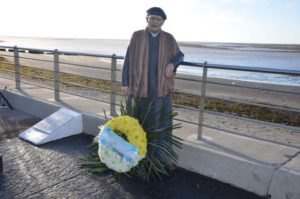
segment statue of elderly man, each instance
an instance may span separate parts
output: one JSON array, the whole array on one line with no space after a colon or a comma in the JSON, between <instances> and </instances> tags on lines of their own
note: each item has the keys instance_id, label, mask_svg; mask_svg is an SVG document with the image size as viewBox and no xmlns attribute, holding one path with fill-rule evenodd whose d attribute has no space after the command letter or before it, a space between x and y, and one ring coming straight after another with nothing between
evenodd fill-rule
<instances>
[{"instance_id":1,"label":"statue of elderly man","mask_svg":"<svg viewBox=\"0 0 300 199\"><path fill-rule=\"evenodd\" d=\"M134 32L131 39L127 50L122 73L122 86L124 94L129 97L127 105L129 107L133 99L136 103L136 106L139 112L148 107L150 111L146 120L151 121L156 121L156 128L168 127L172 125L172 118L164 122L160 122L163 118L170 114L172 110L172 93L174 85L174 78L176 70L179 65L183 60L184 56L180 50L176 41L170 33L166 32L161 29L167 17L164 11L158 7L153 7L148 9L146 18L147 26L145 29Z\"/></svg>"}]
</instances>

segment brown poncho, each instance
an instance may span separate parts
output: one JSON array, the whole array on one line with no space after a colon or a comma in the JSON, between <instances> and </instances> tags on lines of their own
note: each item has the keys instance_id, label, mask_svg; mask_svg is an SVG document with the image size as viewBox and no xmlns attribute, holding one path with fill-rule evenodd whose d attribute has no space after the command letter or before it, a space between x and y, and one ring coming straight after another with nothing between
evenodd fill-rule
<instances>
[{"instance_id":1,"label":"brown poncho","mask_svg":"<svg viewBox=\"0 0 300 199\"><path fill-rule=\"evenodd\" d=\"M132 37L128 48L129 52L129 91L134 97L145 98L147 97L148 85L148 66L149 44L149 32L148 28L134 32ZM158 97L164 97L170 93L173 89L174 80L174 76L168 78L165 76L167 63L170 63L171 59L175 57L179 50L177 43L173 36L169 33L161 31L159 41L158 64Z\"/></svg>"}]
</instances>

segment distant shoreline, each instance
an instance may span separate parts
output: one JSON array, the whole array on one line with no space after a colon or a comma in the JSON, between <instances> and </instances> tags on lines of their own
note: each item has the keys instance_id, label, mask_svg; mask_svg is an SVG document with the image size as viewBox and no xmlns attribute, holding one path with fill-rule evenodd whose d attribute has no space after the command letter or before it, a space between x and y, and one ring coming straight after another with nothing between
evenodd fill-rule
<instances>
[{"instance_id":1,"label":"distant shoreline","mask_svg":"<svg viewBox=\"0 0 300 199\"><path fill-rule=\"evenodd\" d=\"M260 43L255 43L227 42L217 42L195 41L179 41L178 39L178 44L183 47L205 48L219 49L224 50L235 50L256 51L268 51L285 52L300 52L300 44L282 44ZM41 40L39 39L52 40L67 40L65 41L74 40L87 40L118 41L128 41L129 43L129 39L114 39L92 38L71 38L49 37L41 37L19 36L0 36L1 39L1 37L14 38L34 39ZM240 46L247 46L253 48L257 48L254 50L241 48ZM3 38L0 42L6 42Z\"/></svg>"},{"instance_id":2,"label":"distant shoreline","mask_svg":"<svg viewBox=\"0 0 300 199\"><path fill-rule=\"evenodd\" d=\"M249 51L253 51L274 52L295 52L299 53L300 51L300 45L298 44L293 44L295 45L289 44L259 44L239 43L232 43L212 42L178 42L179 46L185 47L200 48L207 48L224 50L228 50ZM247 46L245 47L242 46Z\"/></svg>"}]
</instances>

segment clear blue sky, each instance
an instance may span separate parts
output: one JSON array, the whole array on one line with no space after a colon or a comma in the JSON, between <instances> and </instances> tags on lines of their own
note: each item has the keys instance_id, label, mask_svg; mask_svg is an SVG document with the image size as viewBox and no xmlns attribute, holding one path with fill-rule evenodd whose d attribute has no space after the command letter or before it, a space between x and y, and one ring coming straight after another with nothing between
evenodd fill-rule
<instances>
[{"instance_id":1,"label":"clear blue sky","mask_svg":"<svg viewBox=\"0 0 300 199\"><path fill-rule=\"evenodd\" d=\"M159 0L49 0L1 0L1 21L0 36L26 36L49 37L74 38L96 38L119 39L129 39L133 31L146 27L145 12L149 7L156 6L162 7L165 11L168 17L163 27L163 29L173 34L177 40L182 41L236 42L255 43L281 43L300 44L300 0Z\"/></svg>"}]
</instances>

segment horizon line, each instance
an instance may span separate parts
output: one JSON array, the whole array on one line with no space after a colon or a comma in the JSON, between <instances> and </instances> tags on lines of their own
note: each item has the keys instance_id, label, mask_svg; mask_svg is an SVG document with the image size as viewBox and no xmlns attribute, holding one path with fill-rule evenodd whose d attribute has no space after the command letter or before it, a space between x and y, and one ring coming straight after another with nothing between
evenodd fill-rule
<instances>
[{"instance_id":1,"label":"horizon line","mask_svg":"<svg viewBox=\"0 0 300 199\"><path fill-rule=\"evenodd\" d=\"M300 43L285 43L277 42L279 43L263 42L249 42L231 41L232 42L226 41L204 41L186 40L177 40L178 43L210 43L229 44L249 44L268 45L300 45ZM66 40L77 40L75 39L82 40L124 40L129 41L130 39L131 38L126 39L122 38L95 38L93 37L89 38L81 37L61 37L51 36L53 37L45 36L16 36L4 35L0 35L0 37L6 37L25 38L32 38L47 39ZM4 42L6 41L0 40L0 42Z\"/></svg>"}]
</instances>

